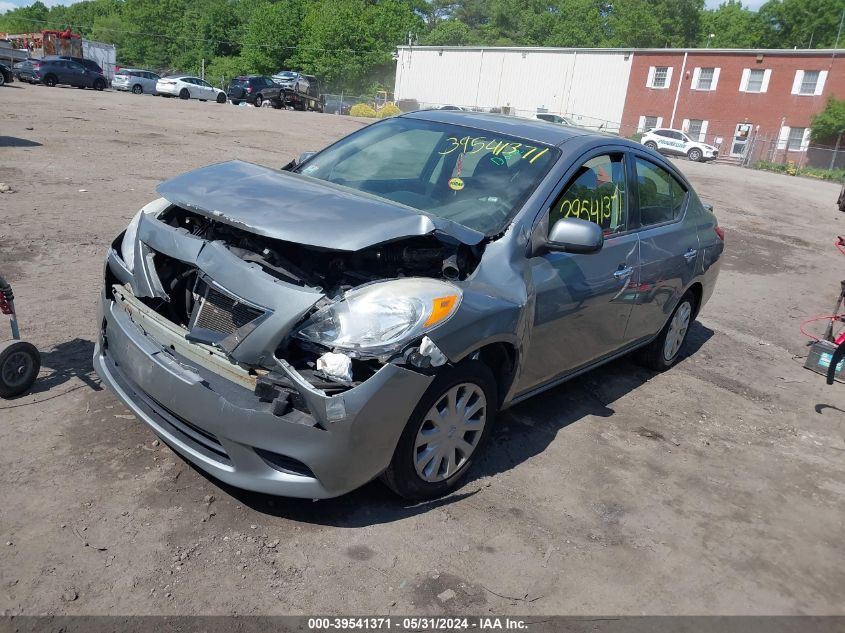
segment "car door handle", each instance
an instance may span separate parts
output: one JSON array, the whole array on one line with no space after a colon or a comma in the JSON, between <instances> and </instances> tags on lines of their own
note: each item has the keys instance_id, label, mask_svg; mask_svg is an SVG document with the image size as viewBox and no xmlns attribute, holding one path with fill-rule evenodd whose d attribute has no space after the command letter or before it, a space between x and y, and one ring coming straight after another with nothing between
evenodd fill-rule
<instances>
[{"instance_id":1,"label":"car door handle","mask_svg":"<svg viewBox=\"0 0 845 633\"><path fill-rule=\"evenodd\" d=\"M683 255L686 260L689 261L696 257L697 253L696 249L689 248Z\"/></svg>"},{"instance_id":2,"label":"car door handle","mask_svg":"<svg viewBox=\"0 0 845 633\"><path fill-rule=\"evenodd\" d=\"M613 273L613 276L618 279L623 279L629 277L633 272L633 267L627 266L619 269Z\"/></svg>"}]
</instances>

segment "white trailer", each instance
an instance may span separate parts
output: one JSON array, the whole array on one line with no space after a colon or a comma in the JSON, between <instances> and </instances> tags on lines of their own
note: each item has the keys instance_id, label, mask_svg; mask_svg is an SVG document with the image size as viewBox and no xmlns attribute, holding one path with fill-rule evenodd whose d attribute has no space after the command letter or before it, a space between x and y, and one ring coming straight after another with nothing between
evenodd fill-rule
<instances>
[{"instance_id":1,"label":"white trailer","mask_svg":"<svg viewBox=\"0 0 845 633\"><path fill-rule=\"evenodd\" d=\"M82 39L82 43L83 57L97 62L110 83L113 78L115 73L116 57L116 48L114 45Z\"/></svg>"},{"instance_id":2,"label":"white trailer","mask_svg":"<svg viewBox=\"0 0 845 633\"><path fill-rule=\"evenodd\" d=\"M618 49L580 49L528 47L500 47L400 46L398 50L395 90L395 100L414 99L424 108L452 105L485 111L495 109L518 116L530 117L539 112L547 112L561 115L584 127L615 132L620 128L634 51Z\"/></svg>"}]
</instances>

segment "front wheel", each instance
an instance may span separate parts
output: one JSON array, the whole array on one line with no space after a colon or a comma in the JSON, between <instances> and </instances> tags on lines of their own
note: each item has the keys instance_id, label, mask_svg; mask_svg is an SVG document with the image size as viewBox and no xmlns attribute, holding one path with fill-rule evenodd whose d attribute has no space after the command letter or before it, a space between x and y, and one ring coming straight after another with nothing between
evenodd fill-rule
<instances>
[{"instance_id":1,"label":"front wheel","mask_svg":"<svg viewBox=\"0 0 845 633\"><path fill-rule=\"evenodd\" d=\"M105 82L101 79L96 79L93 85L93 88L98 91L100 91L104 90L105 86Z\"/></svg>"},{"instance_id":2,"label":"front wheel","mask_svg":"<svg viewBox=\"0 0 845 633\"><path fill-rule=\"evenodd\" d=\"M223 93L218 93L217 97L216 98L216 102L220 104L226 103L227 98L225 94Z\"/></svg>"},{"instance_id":3,"label":"front wheel","mask_svg":"<svg viewBox=\"0 0 845 633\"><path fill-rule=\"evenodd\" d=\"M55 76L51 75L47 75L44 79L43 82L45 86L50 87L55 87L57 83L57 80Z\"/></svg>"},{"instance_id":4,"label":"front wheel","mask_svg":"<svg viewBox=\"0 0 845 633\"><path fill-rule=\"evenodd\" d=\"M694 162L698 162L702 160L703 154L701 150L697 148L693 148L689 150L687 155L689 159Z\"/></svg>"},{"instance_id":5,"label":"front wheel","mask_svg":"<svg viewBox=\"0 0 845 633\"><path fill-rule=\"evenodd\" d=\"M639 356L642 363L646 366L656 371L666 371L676 363L693 321L696 303L695 297L691 291L687 291L682 297L665 326L655 340L640 351Z\"/></svg>"},{"instance_id":6,"label":"front wheel","mask_svg":"<svg viewBox=\"0 0 845 633\"><path fill-rule=\"evenodd\" d=\"M442 368L417 405L402 433L390 464L382 477L383 481L399 495L408 499L429 499L441 496L457 487L471 466L473 460L481 451L494 423L498 407L496 383L490 369L479 361L467 361L458 365Z\"/></svg>"},{"instance_id":7,"label":"front wheel","mask_svg":"<svg viewBox=\"0 0 845 633\"><path fill-rule=\"evenodd\" d=\"M1 72L0 73L0 86L1 86L5 85L6 81L5 75Z\"/></svg>"},{"instance_id":8,"label":"front wheel","mask_svg":"<svg viewBox=\"0 0 845 633\"><path fill-rule=\"evenodd\" d=\"M183 88L180 92L179 94L179 98L185 100L189 99L190 98L190 94L188 89L187 88Z\"/></svg>"}]
</instances>

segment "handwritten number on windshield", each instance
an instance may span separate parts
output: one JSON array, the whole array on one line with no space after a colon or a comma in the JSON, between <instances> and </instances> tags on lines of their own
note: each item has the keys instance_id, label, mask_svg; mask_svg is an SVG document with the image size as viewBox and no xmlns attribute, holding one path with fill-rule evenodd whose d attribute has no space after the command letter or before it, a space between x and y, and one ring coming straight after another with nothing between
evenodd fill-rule
<instances>
[{"instance_id":1,"label":"handwritten number on windshield","mask_svg":"<svg viewBox=\"0 0 845 633\"><path fill-rule=\"evenodd\" d=\"M471 137L467 136L462 138L450 137L446 141L451 145L438 154L447 155L462 147L463 153L469 155L478 153L486 149L495 156L503 156L507 158L519 153L523 159L531 158L528 162L533 164L539 157L548 152L548 148L540 148L520 143L494 139L488 141L485 137Z\"/></svg>"}]
</instances>

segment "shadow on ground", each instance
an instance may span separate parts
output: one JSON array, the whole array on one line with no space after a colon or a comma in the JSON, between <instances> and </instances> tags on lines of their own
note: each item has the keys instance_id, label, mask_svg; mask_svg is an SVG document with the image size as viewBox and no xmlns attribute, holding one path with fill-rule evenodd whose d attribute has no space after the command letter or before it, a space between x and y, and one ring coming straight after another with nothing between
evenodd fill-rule
<instances>
[{"instance_id":1,"label":"shadow on ground","mask_svg":"<svg viewBox=\"0 0 845 633\"><path fill-rule=\"evenodd\" d=\"M0 147L39 147L43 145L38 142L27 139L16 137L0 136Z\"/></svg>"},{"instance_id":2,"label":"shadow on ground","mask_svg":"<svg viewBox=\"0 0 845 633\"><path fill-rule=\"evenodd\" d=\"M480 479L509 471L546 449L560 431L588 416L607 417L614 415L613 403L650 380L655 374L626 358L599 368L532 398L502 413L484 454L474 466L463 486L447 497L423 503L410 503L399 498L377 480L343 496L318 502L280 497L246 491L229 486L194 468L200 474L222 490L253 510L269 515L301 522L338 527L354 528L402 520L474 496L481 488ZM691 328L684 350L684 358L694 354L714 335L713 331L696 322Z\"/></svg>"},{"instance_id":3,"label":"shadow on ground","mask_svg":"<svg viewBox=\"0 0 845 633\"><path fill-rule=\"evenodd\" d=\"M38 378L31 389L27 393L31 395L49 391L75 378L79 379L86 386L95 391L102 390L99 379L94 372L92 362L94 343L88 340L78 338L57 345L48 351L41 351L42 368Z\"/></svg>"}]
</instances>

